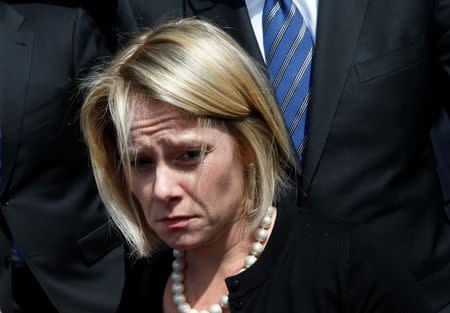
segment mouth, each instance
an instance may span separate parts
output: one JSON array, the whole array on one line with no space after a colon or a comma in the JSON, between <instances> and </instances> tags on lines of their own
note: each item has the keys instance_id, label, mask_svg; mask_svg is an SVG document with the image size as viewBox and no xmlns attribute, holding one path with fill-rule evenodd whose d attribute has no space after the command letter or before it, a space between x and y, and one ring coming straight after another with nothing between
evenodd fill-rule
<instances>
[{"instance_id":1,"label":"mouth","mask_svg":"<svg viewBox=\"0 0 450 313\"><path fill-rule=\"evenodd\" d=\"M186 227L188 223L192 218L193 220L193 216L177 216L173 217L170 217L164 218L160 220L167 228L172 229L180 229Z\"/></svg>"}]
</instances>

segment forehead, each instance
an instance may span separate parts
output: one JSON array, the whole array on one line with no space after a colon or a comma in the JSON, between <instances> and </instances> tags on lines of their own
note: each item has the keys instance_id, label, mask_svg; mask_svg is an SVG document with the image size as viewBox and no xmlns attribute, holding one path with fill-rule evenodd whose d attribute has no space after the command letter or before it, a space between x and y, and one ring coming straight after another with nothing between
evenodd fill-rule
<instances>
[{"instance_id":1,"label":"forehead","mask_svg":"<svg viewBox=\"0 0 450 313\"><path fill-rule=\"evenodd\" d=\"M188 114L187 112L173 105L156 101L151 100L147 101L140 101L136 106L136 108L133 113L133 127L138 127L144 124L160 124L169 122L173 121L179 123L188 123L192 124L197 123L197 119Z\"/></svg>"},{"instance_id":2,"label":"forehead","mask_svg":"<svg viewBox=\"0 0 450 313\"><path fill-rule=\"evenodd\" d=\"M132 117L131 134L132 140L141 135L151 136L159 133L163 131L178 131L186 129L193 129L198 127L198 121L182 110L172 105L155 101L148 101L146 102L142 101L137 104Z\"/></svg>"},{"instance_id":3,"label":"forehead","mask_svg":"<svg viewBox=\"0 0 450 313\"><path fill-rule=\"evenodd\" d=\"M199 119L188 114L187 112L172 105L156 101L140 102L134 110L130 134L132 145L136 147L150 142L179 143L187 141L218 140L223 140L236 142L235 138L225 127L201 125Z\"/></svg>"}]
</instances>

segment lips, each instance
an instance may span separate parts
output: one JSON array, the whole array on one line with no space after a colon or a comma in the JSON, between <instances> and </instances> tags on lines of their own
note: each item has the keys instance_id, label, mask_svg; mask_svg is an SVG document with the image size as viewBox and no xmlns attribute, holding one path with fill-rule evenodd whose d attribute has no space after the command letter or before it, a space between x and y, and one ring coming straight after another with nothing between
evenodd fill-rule
<instances>
[{"instance_id":1,"label":"lips","mask_svg":"<svg viewBox=\"0 0 450 313\"><path fill-rule=\"evenodd\" d=\"M188 223L193 217L194 216L178 216L174 217L170 217L159 220L166 225L169 229L180 229L186 227Z\"/></svg>"}]
</instances>

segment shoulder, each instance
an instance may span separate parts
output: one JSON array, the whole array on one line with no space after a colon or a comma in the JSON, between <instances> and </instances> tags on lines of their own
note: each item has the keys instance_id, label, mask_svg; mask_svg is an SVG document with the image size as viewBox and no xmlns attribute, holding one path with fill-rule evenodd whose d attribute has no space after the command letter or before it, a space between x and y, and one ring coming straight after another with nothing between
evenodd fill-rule
<instances>
[{"instance_id":1,"label":"shoulder","mask_svg":"<svg viewBox=\"0 0 450 313\"><path fill-rule=\"evenodd\" d=\"M38 60L44 58L48 59L49 54L54 56L51 61L62 65L50 68L41 68L45 65L38 64L37 69L44 72L48 71L59 72L64 76L60 81L64 81L64 77L69 73L74 77L78 77L82 70L87 69L100 58L108 57L111 53L112 48L107 39L106 33L100 27L87 10L80 6L76 5L59 4L55 1L47 1L42 3L38 2L21 2L11 5L16 12L22 16L23 21L19 31L32 33L33 43L33 57Z\"/></svg>"},{"instance_id":2,"label":"shoulder","mask_svg":"<svg viewBox=\"0 0 450 313\"><path fill-rule=\"evenodd\" d=\"M119 311L124 313L133 312L137 313L148 307L154 307L159 304L162 298L166 282L171 272L171 266L173 258L171 249L165 246L161 246L161 248L154 252L149 257L130 262L127 266L126 271L126 278L120 303Z\"/></svg>"},{"instance_id":3,"label":"shoulder","mask_svg":"<svg viewBox=\"0 0 450 313\"><path fill-rule=\"evenodd\" d=\"M374 269L369 269L372 267L382 270L399 268L401 264L391 257L391 252L384 249L383 243L375 242L371 234L369 226L340 220L335 220L316 214L302 210L297 208L297 213L292 216L293 225L289 242L291 246L290 251L295 251L294 255L298 254L304 256L306 250L309 259L317 261L325 268L333 268L341 273L350 279L353 279L347 275L352 275L359 271L367 274L366 278L369 279L373 278ZM405 270L404 269L399 271L402 274Z\"/></svg>"},{"instance_id":4,"label":"shoulder","mask_svg":"<svg viewBox=\"0 0 450 313\"><path fill-rule=\"evenodd\" d=\"M42 40L47 37L52 37L52 48L60 42L66 43L71 41L76 40L77 33L86 29L90 31L95 30L99 28L94 19L86 9L79 5L74 5L60 4L56 1L46 1L44 2L21 2L9 4L15 11L23 17L23 21L20 30L23 32L32 32L37 39Z\"/></svg>"},{"instance_id":5,"label":"shoulder","mask_svg":"<svg viewBox=\"0 0 450 313\"><path fill-rule=\"evenodd\" d=\"M39 27L39 25L49 25L58 24L62 28L70 27L75 21L80 14L84 13L84 10L80 6L61 5L56 2L47 1L49 2L21 2L8 4L12 7L20 14L24 17L24 23L23 27L26 29L30 27Z\"/></svg>"},{"instance_id":6,"label":"shoulder","mask_svg":"<svg viewBox=\"0 0 450 313\"><path fill-rule=\"evenodd\" d=\"M140 25L137 26L149 26L160 23L165 20L176 18L183 18L183 9L185 4L178 0L153 1L141 0L135 0L131 1L125 1L130 8L133 13L134 17ZM124 1L119 0L119 4Z\"/></svg>"},{"instance_id":7,"label":"shoulder","mask_svg":"<svg viewBox=\"0 0 450 313\"><path fill-rule=\"evenodd\" d=\"M171 266L173 259L172 252L173 251L166 246L162 246L161 248L151 254L151 256L137 260L131 263L127 269L127 275L133 284L130 288L134 288L138 285L145 289L149 287L147 283L151 280L153 285L166 282L167 278L171 271Z\"/></svg>"},{"instance_id":8,"label":"shoulder","mask_svg":"<svg viewBox=\"0 0 450 313\"><path fill-rule=\"evenodd\" d=\"M344 222L330 219L301 209L294 205L279 207L277 220L280 221L272 236L276 235L275 231L282 232L286 232L286 242L279 240L278 245L285 245L285 254L279 251L283 258L284 265L280 265L289 271L298 272L309 277L315 277L315 279L329 282L333 284L336 282L336 274L340 277L344 277L348 269L353 250L353 238L358 235L360 228L358 224Z\"/></svg>"},{"instance_id":9,"label":"shoulder","mask_svg":"<svg viewBox=\"0 0 450 313\"><path fill-rule=\"evenodd\" d=\"M47 53L51 51L55 55L59 56L63 53L70 55L73 51L74 40L75 42L77 39L79 28L89 28L91 32L95 27L95 23L86 10L78 6L57 5L50 2L45 2L41 3L37 2L21 2L10 5L14 10L24 18L20 28L20 32L28 32L33 35L34 47L38 51L43 51Z\"/></svg>"},{"instance_id":10,"label":"shoulder","mask_svg":"<svg viewBox=\"0 0 450 313\"><path fill-rule=\"evenodd\" d=\"M361 228L359 224L345 221L343 220L335 220L313 212L302 209L294 205L290 205L279 209L281 213L289 215L289 220L293 221L291 236L291 240L294 244L311 246L317 249L326 249L330 254L335 253L342 254L345 250L349 249L354 235L361 233ZM334 249L329 249L333 247L337 247ZM367 235L361 235L364 237Z\"/></svg>"}]
</instances>

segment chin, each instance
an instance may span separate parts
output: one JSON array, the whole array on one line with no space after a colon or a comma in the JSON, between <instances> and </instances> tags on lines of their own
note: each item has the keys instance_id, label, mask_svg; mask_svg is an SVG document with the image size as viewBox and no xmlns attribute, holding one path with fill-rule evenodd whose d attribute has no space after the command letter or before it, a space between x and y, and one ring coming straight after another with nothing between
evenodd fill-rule
<instances>
[{"instance_id":1,"label":"chin","mask_svg":"<svg viewBox=\"0 0 450 313\"><path fill-rule=\"evenodd\" d=\"M165 229L158 233L159 238L166 244L172 248L177 250L184 251L200 247L206 242L205 233L189 229L169 230Z\"/></svg>"},{"instance_id":2,"label":"chin","mask_svg":"<svg viewBox=\"0 0 450 313\"><path fill-rule=\"evenodd\" d=\"M181 240L171 240L165 241L166 244L172 248L175 249L182 251L185 251L197 248L202 246L202 243L195 240L190 239L183 239Z\"/></svg>"}]
</instances>

